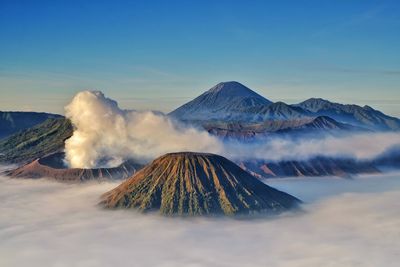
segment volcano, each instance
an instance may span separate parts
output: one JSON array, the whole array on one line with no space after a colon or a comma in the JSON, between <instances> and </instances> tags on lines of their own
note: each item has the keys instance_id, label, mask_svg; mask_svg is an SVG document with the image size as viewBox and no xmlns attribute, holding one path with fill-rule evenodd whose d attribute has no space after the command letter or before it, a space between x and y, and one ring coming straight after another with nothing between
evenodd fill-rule
<instances>
[{"instance_id":1,"label":"volcano","mask_svg":"<svg viewBox=\"0 0 400 267\"><path fill-rule=\"evenodd\" d=\"M158 158L117 187L103 195L100 204L107 208L133 208L143 212L152 211L157 211L162 214L170 216L175 215L182 216L205 215L227 215L250 214L259 212L274 213L281 212L295 207L301 202L297 198L268 186L257 179L226 158L212 154L188 152L166 154Z\"/></svg>"},{"instance_id":2,"label":"volcano","mask_svg":"<svg viewBox=\"0 0 400 267\"><path fill-rule=\"evenodd\" d=\"M243 112L249 108L268 105L272 103L272 102L240 83L233 81L228 82L222 82L216 85L196 98L173 111L169 115L183 121L198 121L221 120L244 120L243 116Z\"/></svg>"},{"instance_id":3,"label":"volcano","mask_svg":"<svg viewBox=\"0 0 400 267\"><path fill-rule=\"evenodd\" d=\"M83 168L69 168L65 165L63 160L65 156L61 151L60 153L55 153L35 160L16 169L7 171L5 174L10 177L15 178L47 178L62 182L82 182L92 180L104 180L125 179L129 177L143 166L130 160L124 162L120 165L115 167L107 168L81 169Z\"/></svg>"}]
</instances>

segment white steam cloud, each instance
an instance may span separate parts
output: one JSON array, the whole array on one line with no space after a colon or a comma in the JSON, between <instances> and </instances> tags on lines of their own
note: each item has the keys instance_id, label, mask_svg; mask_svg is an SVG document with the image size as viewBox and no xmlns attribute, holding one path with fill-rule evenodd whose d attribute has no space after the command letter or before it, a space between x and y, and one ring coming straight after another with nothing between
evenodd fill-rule
<instances>
[{"instance_id":1,"label":"white steam cloud","mask_svg":"<svg viewBox=\"0 0 400 267\"><path fill-rule=\"evenodd\" d=\"M153 112L129 111L121 110L116 102L106 97L100 91L85 91L77 94L66 108L66 115L72 122L76 128L72 137L66 141L66 159L71 167L79 167L90 168L98 166L114 166L129 158L145 162L169 152L189 151L206 152L221 154L231 159L259 159L272 161L287 160L304 160L317 156L340 157L344 156L359 159L372 159L394 146L400 145L400 133L365 133L346 136L331 136L298 138L269 137L250 143L245 143L229 141L224 142L205 131L191 127L184 126L162 114Z\"/></svg>"},{"instance_id":2,"label":"white steam cloud","mask_svg":"<svg viewBox=\"0 0 400 267\"><path fill-rule=\"evenodd\" d=\"M350 180L329 178L325 179L311 179L275 180L273 185L282 188L304 200L313 199L311 203L304 205L305 213L286 214L272 219L244 220L222 219L174 219L151 215L143 215L130 210L104 210L96 205L101 194L114 187L116 183L61 184L44 180L20 180L0 177L0 266L55 266L59 267L148 266L174 267L189 266L213 266L228 267L243 266L316 267L325 266L336 267L375 266L397 267L400 260L400 201L400 176L388 177L366 177Z\"/></svg>"},{"instance_id":3,"label":"white steam cloud","mask_svg":"<svg viewBox=\"0 0 400 267\"><path fill-rule=\"evenodd\" d=\"M222 145L216 138L211 136L206 132L187 127L182 127L164 115L152 112L128 111L121 110L116 102L106 97L100 91L85 91L77 94L66 108L66 117L70 119L76 128L71 138L66 141L66 159L71 167L78 167L91 168L103 163L103 159L110 165L116 165L127 158L133 158L140 160L147 161L165 153L190 150L195 151L206 151L217 153L222 152Z\"/></svg>"}]
</instances>

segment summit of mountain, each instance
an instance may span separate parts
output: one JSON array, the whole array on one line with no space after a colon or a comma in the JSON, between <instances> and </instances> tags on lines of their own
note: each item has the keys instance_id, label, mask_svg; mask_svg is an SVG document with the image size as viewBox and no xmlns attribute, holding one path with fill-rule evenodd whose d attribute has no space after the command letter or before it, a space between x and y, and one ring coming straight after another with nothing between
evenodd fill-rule
<instances>
[{"instance_id":1,"label":"summit of mountain","mask_svg":"<svg viewBox=\"0 0 400 267\"><path fill-rule=\"evenodd\" d=\"M259 106L263 106L271 104L272 102L240 83L233 81L228 82L221 82L191 101L183 105L170 113L169 115L180 120L187 121L224 120L232 120L237 119L238 116L242 116L243 111L249 108Z\"/></svg>"}]
</instances>

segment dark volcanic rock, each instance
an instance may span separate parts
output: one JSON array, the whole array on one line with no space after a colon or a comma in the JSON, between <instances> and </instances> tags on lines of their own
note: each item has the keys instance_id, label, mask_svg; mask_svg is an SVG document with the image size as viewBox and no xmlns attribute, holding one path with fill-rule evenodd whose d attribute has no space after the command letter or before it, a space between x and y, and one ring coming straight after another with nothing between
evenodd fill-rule
<instances>
[{"instance_id":1,"label":"dark volcanic rock","mask_svg":"<svg viewBox=\"0 0 400 267\"><path fill-rule=\"evenodd\" d=\"M117 187L102 196L101 205L110 208L134 208L141 211L157 211L165 215L212 215L223 214L227 215L248 214L255 212L281 212L297 206L301 202L293 196L277 190L266 185L248 173L232 162L221 156L210 154L187 152L167 154L157 159Z\"/></svg>"},{"instance_id":2,"label":"dark volcanic rock","mask_svg":"<svg viewBox=\"0 0 400 267\"><path fill-rule=\"evenodd\" d=\"M37 159L30 163L15 169L6 172L7 175L14 178L47 178L54 179L58 181L69 182L78 182L92 180L124 179L129 177L143 166L130 161L127 161L117 167L109 168L86 169L76 168L68 168L63 164L64 153L57 153L38 159Z\"/></svg>"}]
</instances>

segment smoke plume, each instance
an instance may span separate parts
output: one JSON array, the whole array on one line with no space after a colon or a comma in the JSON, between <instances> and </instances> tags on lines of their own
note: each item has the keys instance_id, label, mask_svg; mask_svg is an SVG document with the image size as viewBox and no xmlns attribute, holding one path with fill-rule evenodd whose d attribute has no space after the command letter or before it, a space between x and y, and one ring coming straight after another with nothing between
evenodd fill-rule
<instances>
[{"instance_id":1,"label":"smoke plume","mask_svg":"<svg viewBox=\"0 0 400 267\"><path fill-rule=\"evenodd\" d=\"M137 160L148 161L160 155L170 152L190 150L195 151L206 151L216 153L222 152L222 145L216 138L211 136L206 132L189 127L183 127L164 115L149 111L144 112L138 111L126 111L119 108L117 102L105 97L103 93L98 91L84 91L77 94L66 108L66 117L70 119L75 128L73 136L66 141L66 159L71 167L91 168L100 165L117 165L127 158L133 158Z\"/></svg>"}]
</instances>

